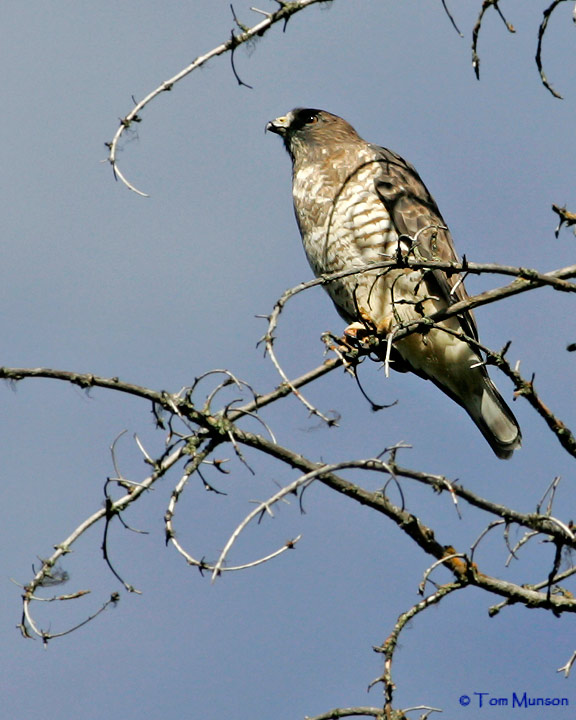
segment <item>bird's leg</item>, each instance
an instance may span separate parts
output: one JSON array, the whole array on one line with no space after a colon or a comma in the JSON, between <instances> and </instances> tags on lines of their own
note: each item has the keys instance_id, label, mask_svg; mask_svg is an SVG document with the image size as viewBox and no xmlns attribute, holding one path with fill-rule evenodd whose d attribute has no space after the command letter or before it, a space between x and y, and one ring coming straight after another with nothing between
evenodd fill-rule
<instances>
[{"instance_id":1,"label":"bird's leg","mask_svg":"<svg viewBox=\"0 0 576 720\"><path fill-rule=\"evenodd\" d=\"M353 322L345 328L342 339L343 344L349 348L376 349L386 338L393 339L393 333L392 327L396 326L392 317L382 318L379 322L375 322L370 316L362 315L363 322Z\"/></svg>"},{"instance_id":2,"label":"bird's leg","mask_svg":"<svg viewBox=\"0 0 576 720\"><path fill-rule=\"evenodd\" d=\"M378 328L370 313L366 308L359 304L355 297L356 313L360 319L348 325L345 329L343 335L343 343L349 346L357 348L361 347L365 349L369 346L374 343L374 339L378 334Z\"/></svg>"},{"instance_id":3,"label":"bird's leg","mask_svg":"<svg viewBox=\"0 0 576 720\"><path fill-rule=\"evenodd\" d=\"M345 328L344 332L344 336L357 342L376 333L376 325L369 310L365 306L359 302L357 294L358 286L356 286L353 296L355 309L355 313L360 319L352 323Z\"/></svg>"},{"instance_id":4,"label":"bird's leg","mask_svg":"<svg viewBox=\"0 0 576 720\"><path fill-rule=\"evenodd\" d=\"M387 315L379 319L375 326L376 334L380 336L387 336L393 333L394 326L398 324L395 318L392 314Z\"/></svg>"},{"instance_id":5,"label":"bird's leg","mask_svg":"<svg viewBox=\"0 0 576 720\"><path fill-rule=\"evenodd\" d=\"M344 331L344 341L352 344L356 346L361 345L365 347L376 344L389 334L398 323L395 319L394 314L387 314L383 315L370 305L370 296L381 276L378 276L372 285L368 297L368 306L364 303L359 301L357 294L358 287L354 293L355 314L359 318L346 327Z\"/></svg>"}]
</instances>

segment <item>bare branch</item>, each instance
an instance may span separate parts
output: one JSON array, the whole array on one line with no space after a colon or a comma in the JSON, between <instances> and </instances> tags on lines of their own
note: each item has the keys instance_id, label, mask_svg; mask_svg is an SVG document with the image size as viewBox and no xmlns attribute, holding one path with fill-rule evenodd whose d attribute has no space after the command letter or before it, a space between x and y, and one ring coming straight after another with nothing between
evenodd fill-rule
<instances>
[{"instance_id":1,"label":"bare branch","mask_svg":"<svg viewBox=\"0 0 576 720\"><path fill-rule=\"evenodd\" d=\"M260 13L265 15L264 20L236 35L232 32L229 39L206 53L198 57L191 63L149 93L140 101L135 103L134 107L121 120L118 128L111 142L107 143L109 152L107 160L112 167L115 178L119 179L129 189L141 196L147 197L148 195L129 182L119 167L117 158L119 142L125 132L136 122L142 122L141 111L161 94L172 90L175 85L213 58L229 52L233 53L237 47L263 35L275 24L281 22L286 26L287 21L294 15L312 5L322 2L329 2L333 0L294 0L290 2L281 2L279 8L273 13ZM235 77L239 83L245 85L238 76L232 63Z\"/></svg>"},{"instance_id":2,"label":"bare branch","mask_svg":"<svg viewBox=\"0 0 576 720\"><path fill-rule=\"evenodd\" d=\"M327 472L322 464L314 463L287 448L276 445L261 437L238 429L235 437L238 441L278 459L292 467L308 472L321 469L322 473L318 475L318 480L332 489L361 504L370 507L388 517L425 552L435 558L443 560L446 567L451 570L458 582L465 582L488 591L508 598L514 602L520 602L531 608L551 609L555 612L576 612L576 599L572 598L547 597L547 594L534 591L529 588L495 578L480 572L477 567L468 561L450 557L458 553L451 545L440 543L436 538L432 529L423 524L420 519L407 511L394 505L381 493L371 493L331 472ZM563 543L567 541L563 530L546 518L537 518L536 522L546 524L555 534L562 533ZM365 470L383 471L382 464L372 464L365 461ZM389 464L387 471L399 472L395 465ZM524 523L530 523L530 516L523 516Z\"/></svg>"},{"instance_id":3,"label":"bare branch","mask_svg":"<svg viewBox=\"0 0 576 720\"><path fill-rule=\"evenodd\" d=\"M331 473L343 469L356 468L376 470L390 474L389 465L377 459L370 459L337 463L330 465L321 465L300 477L291 483L285 486L266 501L259 503L255 509L249 513L233 532L222 551L214 567L212 575L213 582L220 572L230 550L242 532L252 520L266 512L270 513L272 507L289 494L296 494L299 489L307 486L326 473Z\"/></svg>"},{"instance_id":4,"label":"bare branch","mask_svg":"<svg viewBox=\"0 0 576 720\"><path fill-rule=\"evenodd\" d=\"M376 720L386 720L386 716L383 708L356 706L358 707L340 708L336 708L331 710L326 713L312 717L306 716L304 720L338 720L339 718L368 716L376 718Z\"/></svg>"},{"instance_id":5,"label":"bare branch","mask_svg":"<svg viewBox=\"0 0 576 720\"><path fill-rule=\"evenodd\" d=\"M390 461L389 465L395 476L409 478L428 485L437 492L441 492L449 485L451 492L471 505L503 519L508 524L513 523L552 537L566 544L571 544L575 542L574 534L564 523L560 524L553 522L548 514L542 515L536 513L524 514L500 504L492 502L466 489L455 482L448 483L447 479L443 476L429 474L399 466L395 461Z\"/></svg>"},{"instance_id":6,"label":"bare branch","mask_svg":"<svg viewBox=\"0 0 576 720\"><path fill-rule=\"evenodd\" d=\"M484 0L472 34L473 39L472 46L472 65L477 79L480 80L480 59L477 50L478 38L485 14L489 7L494 7L505 25L507 29L510 33L515 33L515 29L513 25L506 21L498 5L499 0Z\"/></svg>"},{"instance_id":7,"label":"bare branch","mask_svg":"<svg viewBox=\"0 0 576 720\"><path fill-rule=\"evenodd\" d=\"M538 41L537 50L535 58L538 70L543 84L553 96L559 99L564 99L557 91L555 91L549 82L544 72L542 60L542 46L544 35L546 31L550 17L559 4L566 0L553 0L550 6L544 10L543 19L539 27L538 36Z\"/></svg>"},{"instance_id":8,"label":"bare branch","mask_svg":"<svg viewBox=\"0 0 576 720\"><path fill-rule=\"evenodd\" d=\"M575 651L565 665L557 669L557 672L563 672L565 677L568 678L573 665L576 660L576 651Z\"/></svg>"},{"instance_id":9,"label":"bare branch","mask_svg":"<svg viewBox=\"0 0 576 720\"><path fill-rule=\"evenodd\" d=\"M572 567L567 570L559 574L552 579L552 584L556 584L575 575L576 573L576 567ZM488 611L489 616L492 617L499 613L502 608L512 605L514 601L507 599L502 602L490 607ZM530 589L538 590L550 586L551 582L548 577L546 580L530 585Z\"/></svg>"},{"instance_id":10,"label":"bare branch","mask_svg":"<svg viewBox=\"0 0 576 720\"><path fill-rule=\"evenodd\" d=\"M444 9L454 29L462 39L464 36L462 32L459 29L455 21L453 16L447 6L446 0L441 0Z\"/></svg>"},{"instance_id":11,"label":"bare branch","mask_svg":"<svg viewBox=\"0 0 576 720\"><path fill-rule=\"evenodd\" d=\"M79 525L63 542L56 546L55 551L50 557L42 561L41 567L36 573L30 583L25 586L25 591L23 595L23 613L20 627L22 632L26 637L30 637L30 630L45 641L62 634L49 633L38 628L32 617L30 606L38 589L43 586L45 579L50 576L51 570L65 554L69 553L74 543L85 534L87 530L101 520L105 519L110 512L119 512L132 504L161 477L167 473L185 454L185 446L180 446L161 460L155 469L144 482L135 487L131 491L114 502L109 506L101 508Z\"/></svg>"},{"instance_id":12,"label":"bare branch","mask_svg":"<svg viewBox=\"0 0 576 720\"><path fill-rule=\"evenodd\" d=\"M561 207L555 204L552 204L552 209L559 217L559 221L558 225L555 230L555 236L558 237L561 229L564 224L568 227L576 225L576 213L574 213L567 211L565 206ZM576 233L576 227L575 230Z\"/></svg>"},{"instance_id":13,"label":"bare branch","mask_svg":"<svg viewBox=\"0 0 576 720\"><path fill-rule=\"evenodd\" d=\"M459 582L441 586L436 592L427 597L399 616L392 632L380 648L373 648L378 652L382 652L385 657L384 673L380 679L384 684L385 708L391 710L392 706L393 693L395 686L392 680L392 665L396 648L397 648L399 636L406 626L415 616L429 607L439 602L447 595L457 590L461 590L466 585Z\"/></svg>"}]
</instances>

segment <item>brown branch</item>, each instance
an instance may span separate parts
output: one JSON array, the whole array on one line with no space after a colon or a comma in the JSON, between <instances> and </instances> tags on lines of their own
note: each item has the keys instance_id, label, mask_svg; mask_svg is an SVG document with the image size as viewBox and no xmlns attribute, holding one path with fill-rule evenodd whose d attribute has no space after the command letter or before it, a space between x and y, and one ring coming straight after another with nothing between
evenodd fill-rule
<instances>
[{"instance_id":1,"label":"brown branch","mask_svg":"<svg viewBox=\"0 0 576 720\"><path fill-rule=\"evenodd\" d=\"M546 31L550 17L557 6L566 0L554 0L551 4L543 13L543 19L539 27L538 36L538 41L537 50L535 58L538 70L543 84L553 96L559 99L564 99L557 91L555 91L549 82L544 72L542 60L542 46L544 35Z\"/></svg>"},{"instance_id":2,"label":"brown branch","mask_svg":"<svg viewBox=\"0 0 576 720\"><path fill-rule=\"evenodd\" d=\"M572 432L541 400L534 387L534 374L530 380L524 379L518 370L512 368L505 358L510 343L499 353L494 352L473 338L461 332L451 330L437 323L435 319L441 320L452 315L459 314L467 305L467 300L451 306L447 311L440 311L419 321L408 323L395 333L395 340L401 338L420 327L434 328L460 338L486 356L486 364L492 364L499 368L514 383L516 390L515 395L526 398L530 404L545 421L549 428L557 438L561 445L571 456L576 457L576 438ZM483 298L485 302L492 302L494 298L494 291L490 291L469 299L474 302L473 307L477 306L476 302ZM497 292L501 290L514 289L513 284L504 288L499 288ZM379 338L370 338L373 342L380 343Z\"/></svg>"},{"instance_id":3,"label":"brown branch","mask_svg":"<svg viewBox=\"0 0 576 720\"><path fill-rule=\"evenodd\" d=\"M168 409L172 408L171 404L166 405L168 394L161 391L153 391L148 388L122 381L117 377L105 378L89 373L82 373L46 368L16 368L0 367L0 379L17 382L26 378L44 378L65 381L86 390L97 387L115 390L147 399Z\"/></svg>"},{"instance_id":4,"label":"brown branch","mask_svg":"<svg viewBox=\"0 0 576 720\"><path fill-rule=\"evenodd\" d=\"M465 37L459 29L455 21L453 16L447 6L446 0L441 0L444 10L450 21L454 29L461 38Z\"/></svg>"},{"instance_id":5,"label":"brown branch","mask_svg":"<svg viewBox=\"0 0 576 720\"><path fill-rule=\"evenodd\" d=\"M559 217L559 223L555 231L555 236L558 238L561 229L564 224L568 227L576 225L576 213L574 213L567 211L565 206L561 207L555 204L552 204L552 209Z\"/></svg>"},{"instance_id":6,"label":"brown branch","mask_svg":"<svg viewBox=\"0 0 576 720\"><path fill-rule=\"evenodd\" d=\"M439 602L447 595L466 586L460 582L456 582L451 584L443 585L434 593L427 597L399 616L395 624L392 632L381 647L375 647L374 651L383 653L385 657L384 673L378 680L384 684L385 708L391 710L392 706L393 693L395 685L392 679L392 666L395 652L398 645L399 636L408 624L415 616L429 607Z\"/></svg>"},{"instance_id":7,"label":"brown branch","mask_svg":"<svg viewBox=\"0 0 576 720\"><path fill-rule=\"evenodd\" d=\"M35 574L30 583L24 587L22 620L19 626L24 637L31 637L32 633L42 638L44 642L69 633L71 629L58 633L48 632L39 628L31 613L31 603L36 599L35 594L38 589L43 586L46 579L51 577L52 570L64 555L71 552L71 548L77 540L83 536L89 528L108 517L112 513L117 513L125 509L132 504L160 478L164 476L186 453L186 447L182 445L175 450L166 453L162 459L158 460L153 472L142 483L134 484L128 492L116 501L98 510L83 522L61 543L56 546L53 554L48 558L43 560L40 568ZM110 603L106 603L97 613L75 627L80 627L104 610Z\"/></svg>"},{"instance_id":8,"label":"brown branch","mask_svg":"<svg viewBox=\"0 0 576 720\"><path fill-rule=\"evenodd\" d=\"M530 380L525 380L520 374L518 370L512 368L504 356L507 348L501 353L495 353L481 344L477 344L480 350L485 353L488 362L495 365L508 377L512 380L516 389L515 395L526 399L530 404L544 420L549 428L554 434L561 445L572 457L576 457L576 438L572 432L548 407L540 398L534 387L534 374Z\"/></svg>"},{"instance_id":9,"label":"brown branch","mask_svg":"<svg viewBox=\"0 0 576 720\"><path fill-rule=\"evenodd\" d=\"M395 476L408 478L429 486L436 492L440 493L447 490L471 505L503 519L509 524L513 523L549 536L566 545L576 546L574 534L561 524L550 519L550 514L530 513L521 513L501 504L492 502L472 492L455 482L448 481L444 476L431 474L402 467L397 464L394 459L388 463Z\"/></svg>"},{"instance_id":10,"label":"brown branch","mask_svg":"<svg viewBox=\"0 0 576 720\"><path fill-rule=\"evenodd\" d=\"M530 608L552 609L555 613L568 612L576 612L576 599L549 597L545 594L485 574L479 571L476 565L465 559L448 559L456 553L452 545L443 545L437 541L433 530L422 523L418 517L390 502L386 496L381 493L372 493L350 482L331 472L318 475L318 480L332 489L357 502L373 509L389 518L425 552L443 563L453 574L457 582L469 584L507 598L512 602L521 603ZM292 467L307 473L326 467L321 463L315 463L288 449L273 443L263 437L237 429L235 436L237 441L278 459ZM383 472L382 464L365 464L364 469Z\"/></svg>"},{"instance_id":11,"label":"brown branch","mask_svg":"<svg viewBox=\"0 0 576 720\"><path fill-rule=\"evenodd\" d=\"M456 306L463 303L458 303L449 308L450 312L440 311L430 316L423 318L421 322L414 321L395 333L395 339L405 337L404 330L414 331L419 326L432 327L446 333L460 338L486 356L486 364L492 364L499 368L515 385L517 397L525 397L529 403L545 421L562 446L571 456L576 457L576 438L572 432L541 400L534 387L534 374L530 380L524 379L518 370L512 368L505 358L510 343L508 343L500 353L496 353L473 338L461 332L452 330L433 321L434 317L439 319L459 313L453 311ZM490 302L491 292L482 294L488 297ZM382 342L377 338L372 339L376 344ZM476 300L482 296L476 296L469 300Z\"/></svg>"},{"instance_id":12,"label":"brown branch","mask_svg":"<svg viewBox=\"0 0 576 720\"><path fill-rule=\"evenodd\" d=\"M276 11L268 13L253 9L265 15L265 19L237 35L232 32L228 40L203 55L199 56L189 65L146 95L140 102L136 102L132 110L121 119L119 126L111 142L106 143L109 152L107 160L112 167L115 178L120 180L131 190L139 195L147 197L146 193L142 192L127 179L119 168L117 158L119 142L126 130L130 128L135 122L142 122L141 111L161 94L172 89L179 82L213 58L229 52L233 53L237 47L264 35L271 27L280 22L284 24L284 28L291 17L297 13L315 4L322 2L330 2L334 0L294 0L290 2L278 2L279 6ZM235 69L232 56L232 67L236 80L241 84L246 85L240 79ZM237 25L241 27L237 20L234 16Z\"/></svg>"},{"instance_id":13,"label":"brown branch","mask_svg":"<svg viewBox=\"0 0 576 720\"><path fill-rule=\"evenodd\" d=\"M477 79L480 80L480 60L477 49L478 40L485 13L491 7L495 8L507 29L510 33L514 33L515 29L513 25L507 22L502 13L498 5L499 0L484 0L478 17L473 29L472 38L472 65Z\"/></svg>"},{"instance_id":14,"label":"brown branch","mask_svg":"<svg viewBox=\"0 0 576 720\"><path fill-rule=\"evenodd\" d=\"M386 717L382 708L358 706L357 707L341 708L336 708L329 711L313 717L306 716L304 720L338 720L339 718L354 717L373 717L377 720L386 720ZM397 716L397 720L401 720L401 718Z\"/></svg>"}]
</instances>

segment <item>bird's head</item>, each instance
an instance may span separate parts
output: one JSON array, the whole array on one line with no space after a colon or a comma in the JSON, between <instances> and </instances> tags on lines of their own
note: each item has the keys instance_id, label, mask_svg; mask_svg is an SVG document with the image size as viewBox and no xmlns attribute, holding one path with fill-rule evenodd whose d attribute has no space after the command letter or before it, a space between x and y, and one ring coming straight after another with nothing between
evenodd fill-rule
<instances>
[{"instance_id":1,"label":"bird's head","mask_svg":"<svg viewBox=\"0 0 576 720\"><path fill-rule=\"evenodd\" d=\"M294 160L301 150L309 150L313 147L327 147L333 143L340 144L359 139L357 134L350 124L341 118L324 110L304 108L295 108L286 114L271 121L266 126L266 130L276 133L282 137L286 148Z\"/></svg>"}]
</instances>

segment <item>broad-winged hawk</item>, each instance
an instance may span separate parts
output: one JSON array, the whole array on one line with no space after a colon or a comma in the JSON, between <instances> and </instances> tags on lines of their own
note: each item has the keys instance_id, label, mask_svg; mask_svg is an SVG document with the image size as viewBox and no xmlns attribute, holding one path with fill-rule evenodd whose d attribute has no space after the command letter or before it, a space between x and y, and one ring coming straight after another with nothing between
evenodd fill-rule
<instances>
[{"instance_id":1,"label":"broad-winged hawk","mask_svg":"<svg viewBox=\"0 0 576 720\"><path fill-rule=\"evenodd\" d=\"M293 163L293 198L296 217L308 259L315 275L338 272L398 257L399 253L421 260L458 261L452 239L436 204L414 168L394 152L364 141L347 121L323 110L297 108L267 124L267 129L281 136ZM461 333L477 340L476 320L471 311L444 320L424 333L415 332L394 343L390 366L399 371L410 371L433 382L469 414L498 457L507 459L521 443L521 432L515 417L494 386L478 352L460 337ZM326 288L339 313L350 325L347 333L352 334L361 327L372 327L382 337L388 336L404 324L435 312L468 297L459 276L441 271L397 267L353 274L329 283Z\"/></svg>"}]
</instances>

